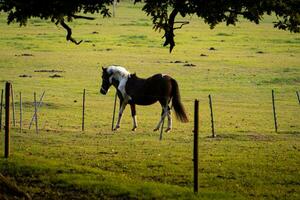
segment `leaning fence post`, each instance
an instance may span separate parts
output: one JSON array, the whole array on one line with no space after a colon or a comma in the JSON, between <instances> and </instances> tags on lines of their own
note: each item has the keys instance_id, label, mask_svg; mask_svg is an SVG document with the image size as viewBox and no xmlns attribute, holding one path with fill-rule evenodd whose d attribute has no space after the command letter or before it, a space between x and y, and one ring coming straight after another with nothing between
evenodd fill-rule
<instances>
[{"instance_id":1,"label":"leaning fence post","mask_svg":"<svg viewBox=\"0 0 300 200\"><path fill-rule=\"evenodd\" d=\"M34 106L35 112L34 113L35 117L35 121L36 133L38 133L38 121L37 108L36 93L35 91L34 93Z\"/></svg>"},{"instance_id":2,"label":"leaning fence post","mask_svg":"<svg viewBox=\"0 0 300 200\"><path fill-rule=\"evenodd\" d=\"M163 131L165 119L164 117L163 119L160 132L160 138L158 139L162 140L163 135Z\"/></svg>"},{"instance_id":3,"label":"leaning fence post","mask_svg":"<svg viewBox=\"0 0 300 200\"><path fill-rule=\"evenodd\" d=\"M215 136L214 123L213 108L211 95L209 93L208 99L209 97L209 101L211 116L211 123L212 135L213 139Z\"/></svg>"},{"instance_id":4,"label":"leaning fence post","mask_svg":"<svg viewBox=\"0 0 300 200\"><path fill-rule=\"evenodd\" d=\"M296 95L298 100L299 105L300 103L300 96L298 91L296 91Z\"/></svg>"},{"instance_id":5,"label":"leaning fence post","mask_svg":"<svg viewBox=\"0 0 300 200\"><path fill-rule=\"evenodd\" d=\"M199 100L196 99L194 105L194 140L193 158L194 168L194 192L198 192L198 142L199 120Z\"/></svg>"},{"instance_id":6,"label":"leaning fence post","mask_svg":"<svg viewBox=\"0 0 300 200\"><path fill-rule=\"evenodd\" d=\"M13 123L14 128L16 126L15 113L15 108L14 95L13 88L11 85L11 90L12 104L12 109Z\"/></svg>"},{"instance_id":7,"label":"leaning fence post","mask_svg":"<svg viewBox=\"0 0 300 200\"><path fill-rule=\"evenodd\" d=\"M4 154L5 158L7 158L9 157L10 149L10 97L11 87L11 83L7 82L6 81L5 96L5 147Z\"/></svg>"},{"instance_id":8,"label":"leaning fence post","mask_svg":"<svg viewBox=\"0 0 300 200\"><path fill-rule=\"evenodd\" d=\"M3 105L3 88L1 91L1 95L0 110L0 132L2 132L2 119Z\"/></svg>"},{"instance_id":9,"label":"leaning fence post","mask_svg":"<svg viewBox=\"0 0 300 200\"><path fill-rule=\"evenodd\" d=\"M39 101L37 107L40 107L42 105L42 101L45 93L45 91L44 91L41 96ZM31 119L29 126L29 128L30 130L32 125L34 118L35 120L35 114L34 114Z\"/></svg>"},{"instance_id":10,"label":"leaning fence post","mask_svg":"<svg viewBox=\"0 0 300 200\"><path fill-rule=\"evenodd\" d=\"M276 109L275 106L275 99L274 90L272 90L272 99L273 113L274 120L275 132L277 133L278 126L277 125Z\"/></svg>"},{"instance_id":11,"label":"leaning fence post","mask_svg":"<svg viewBox=\"0 0 300 200\"><path fill-rule=\"evenodd\" d=\"M19 93L20 97L20 133L22 133L22 96L21 92Z\"/></svg>"},{"instance_id":12,"label":"leaning fence post","mask_svg":"<svg viewBox=\"0 0 300 200\"><path fill-rule=\"evenodd\" d=\"M85 93L86 93L84 88L83 93L83 97L82 112L82 131L84 131L85 116Z\"/></svg>"}]
</instances>

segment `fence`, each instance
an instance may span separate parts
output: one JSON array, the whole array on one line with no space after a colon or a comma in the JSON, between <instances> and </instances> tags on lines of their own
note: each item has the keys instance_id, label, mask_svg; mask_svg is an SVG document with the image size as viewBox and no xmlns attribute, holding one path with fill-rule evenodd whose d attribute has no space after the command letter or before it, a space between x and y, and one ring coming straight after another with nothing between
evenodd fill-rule
<instances>
[{"instance_id":1,"label":"fence","mask_svg":"<svg viewBox=\"0 0 300 200\"><path fill-rule=\"evenodd\" d=\"M5 158L9 158L10 144L10 127L11 123L10 116L10 109L12 106L12 125L16 128L16 120L14 96L13 88L11 83L7 82L5 89L5 145L4 154ZM194 135L193 152L193 161L194 171L193 169L194 177L194 192L198 192L198 183L199 161L198 156L199 152L198 145L199 123L199 101L197 98L194 102L194 127L193 131ZM33 94L33 102L34 112L29 124L29 130L34 120L36 134L39 133L38 123L39 115L38 109L42 107L43 99L45 95L45 90L41 95L38 102L37 99L37 94L35 91ZM208 97L208 101L210 113L211 131L212 137L216 137L215 128L215 122L214 117L212 96L209 93ZM86 89L83 89L82 98L82 107L81 130L85 132L85 124L86 102ZM272 106L273 115L275 132L278 132L277 116L276 111L275 91L273 89L271 92ZM21 134L23 130L23 105L22 94L23 93L19 92L19 125ZM2 122L3 100L3 89L1 92L0 126L0 130L2 130ZM116 94L114 98L113 118L112 125L114 122L114 115L116 104ZM160 135L160 141L162 138L162 132L164 123L162 123ZM298 103L300 104L298 91L296 91Z\"/></svg>"},{"instance_id":2,"label":"fence","mask_svg":"<svg viewBox=\"0 0 300 200\"><path fill-rule=\"evenodd\" d=\"M114 96L100 96L94 91L90 91L86 89L78 90L76 96L68 97L57 95L53 95L54 92L46 91L34 92L28 93L17 91L17 92L12 89L11 94L12 121L11 122L12 127L19 128L20 132L30 129L34 123L36 132L40 130L49 131L53 130L72 131L80 130L85 131L100 129L111 126L110 120L113 110ZM259 100L255 103L249 104L237 103L233 101L224 101L215 93L213 97L210 93L208 97L198 98L200 101L200 114L201 132L211 132L211 136L215 137L218 132L227 132L228 130L235 129L240 132L244 132L243 127L246 127L245 131L251 131L253 126L254 131L260 131L256 128L260 127L264 130L268 130L283 131L298 131L299 123L296 118L299 107L298 91L296 96L292 94L294 102L287 102L280 95L280 91L269 91L269 99L265 98L263 102ZM145 112L153 112L147 118L152 117L151 122L156 122L160 113L160 108L154 108L147 109L138 107L138 114L146 116ZM0 132L3 127L3 119L4 93L2 89L1 93L0 120ZM192 98L187 97L183 97L183 103L189 108L191 108ZM255 120L260 114L262 120ZM131 122L131 117L127 120L127 124ZM285 118L282 124L281 120ZM34 101L34 93L36 97ZM238 114L239 110L242 114ZM163 138L161 133L160 138ZM129 114L124 113L125 116Z\"/></svg>"}]
</instances>

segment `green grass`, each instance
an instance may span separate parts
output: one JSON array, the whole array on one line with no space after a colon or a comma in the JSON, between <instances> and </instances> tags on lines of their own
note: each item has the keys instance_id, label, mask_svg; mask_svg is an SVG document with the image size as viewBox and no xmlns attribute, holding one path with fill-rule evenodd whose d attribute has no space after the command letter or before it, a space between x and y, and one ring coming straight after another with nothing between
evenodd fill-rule
<instances>
[{"instance_id":1,"label":"green grass","mask_svg":"<svg viewBox=\"0 0 300 200\"><path fill-rule=\"evenodd\" d=\"M0 158L0 172L8 176L36 199L212 199L299 199L300 188L299 157L300 109L295 92L300 90L300 58L299 35L277 30L271 27L273 17L267 16L259 26L242 20L236 27L221 25L212 30L200 20L195 17L189 18L190 24L175 32L176 45L172 54L168 54L168 48L162 47L162 33L153 31L150 19L140 10L141 5L134 6L122 2L118 7L116 18L106 19L99 17L94 21L79 20L71 23L75 39L86 41L78 46L65 41L65 31L51 23L35 19L30 20L26 27L21 28L16 24L6 25L4 13L0 13L0 82L3 88L6 81L13 82L16 102L16 119L19 120L19 92L22 92L24 111L24 133L19 133L18 126L11 131L11 155L9 159ZM174 120L174 127L172 133L163 135L163 141L159 141L159 134L152 132L159 118L160 109L158 104L151 106L137 108L139 128L134 134L130 131L132 125L129 108L125 111L121 129L116 133L110 132L114 89L105 96L99 94L101 66L120 64L143 78L156 73L169 74L178 80L182 98L191 122L184 125ZM199 192L196 196L193 192L192 155L193 131L193 103L196 98L200 100L199 179ZM44 103L39 111L40 135L27 129L34 110L32 102L34 90L39 95L45 91ZM210 114L207 95L212 94L217 138L210 138ZM87 91L86 132L81 132L81 116L82 92L85 87ZM273 88L275 92L279 132L274 134L271 94ZM33 71L51 69L64 71L51 73ZM196 67L184 67L186 61ZM49 78L55 74L60 74L62 78ZM3 149L3 133L1 137L0 149ZM23 74L32 76L24 78L18 76ZM32 54L32 56L22 56L22 54ZM212 46L217 50L209 50Z\"/></svg>"}]
</instances>

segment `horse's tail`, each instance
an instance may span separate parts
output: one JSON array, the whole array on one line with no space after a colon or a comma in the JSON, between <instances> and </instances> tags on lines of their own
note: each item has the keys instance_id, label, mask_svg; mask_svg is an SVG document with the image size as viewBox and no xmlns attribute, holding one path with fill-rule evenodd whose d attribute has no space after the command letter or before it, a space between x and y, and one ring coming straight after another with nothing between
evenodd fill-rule
<instances>
[{"instance_id":1,"label":"horse's tail","mask_svg":"<svg viewBox=\"0 0 300 200\"><path fill-rule=\"evenodd\" d=\"M180 121L185 123L188 122L188 118L185 110L183 105L181 101L179 89L178 85L176 81L177 80L171 79L172 87L172 105L174 108L177 119L181 120Z\"/></svg>"}]
</instances>

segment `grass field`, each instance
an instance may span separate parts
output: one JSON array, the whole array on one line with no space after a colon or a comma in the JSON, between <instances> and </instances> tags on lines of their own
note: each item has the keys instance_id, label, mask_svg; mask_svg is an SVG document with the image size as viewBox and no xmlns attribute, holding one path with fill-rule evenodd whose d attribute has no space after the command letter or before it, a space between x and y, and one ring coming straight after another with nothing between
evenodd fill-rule
<instances>
[{"instance_id":1,"label":"grass field","mask_svg":"<svg viewBox=\"0 0 300 200\"><path fill-rule=\"evenodd\" d=\"M242 20L236 27L221 25L212 30L199 19L194 16L189 18L190 24L175 32L176 47L171 55L162 45L161 33L153 31L150 19L141 11L142 4L120 3L117 9L116 18L104 19L100 17L93 21L78 20L69 24L73 28L74 38L85 41L78 46L65 41L65 30L49 22L36 19L30 20L27 26L21 28L16 24L6 26L6 14L0 12L0 82L3 88L6 81L11 81L15 91L17 125L11 131L11 156L8 160L0 156L0 172L11 179L35 199L300 199L300 176L299 172L300 160L300 108L295 92L300 90L300 35L273 29L272 16L267 16L259 26ZM136 132L130 132L132 124L129 109L125 111L120 131L114 133L110 131L113 105L114 88L105 96L99 94L101 67L119 63L142 78L157 73L169 74L178 81L182 98L191 122L184 125L174 120L173 132L164 135L163 140L159 142L159 133L151 132L159 120L160 110L159 104L137 108L139 128ZM193 194L192 158L193 131L193 99L200 99L199 178L199 194ZM32 102L34 90L39 96L45 90L44 103L39 111L39 134L27 129L34 110ZM208 94L212 94L213 100L217 138L211 138ZM82 90L87 89L86 131L81 131ZM275 89L279 133L274 132L271 96L271 89ZM19 134L19 92L22 92L24 112L24 132ZM34 72L38 70L58 70L63 72ZM0 146L1 152L4 147L2 133ZM57 73L61 78L50 78ZM194 67L184 65L193 63Z\"/></svg>"}]
</instances>

